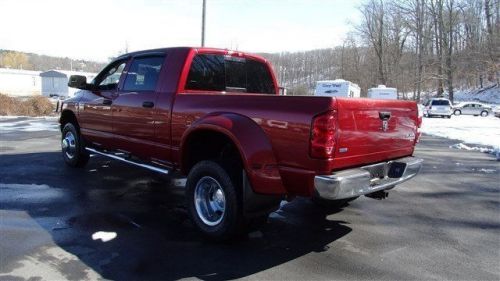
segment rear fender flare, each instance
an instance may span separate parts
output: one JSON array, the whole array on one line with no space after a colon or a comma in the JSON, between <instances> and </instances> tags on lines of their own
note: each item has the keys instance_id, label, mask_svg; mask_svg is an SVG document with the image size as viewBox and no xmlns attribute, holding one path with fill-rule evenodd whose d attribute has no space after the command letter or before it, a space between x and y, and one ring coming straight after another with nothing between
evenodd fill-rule
<instances>
[{"instance_id":1,"label":"rear fender flare","mask_svg":"<svg viewBox=\"0 0 500 281\"><path fill-rule=\"evenodd\" d=\"M242 115L231 113L214 113L205 116L194 122L184 134L181 140L181 170L186 163L182 163L186 152L184 148L191 134L201 130L211 130L225 135L231 140L238 150L242 159L244 168L254 192L262 194L285 194L286 191L283 185L279 170L278 163L274 155L271 143L262 128L251 119Z\"/></svg>"}]
</instances>

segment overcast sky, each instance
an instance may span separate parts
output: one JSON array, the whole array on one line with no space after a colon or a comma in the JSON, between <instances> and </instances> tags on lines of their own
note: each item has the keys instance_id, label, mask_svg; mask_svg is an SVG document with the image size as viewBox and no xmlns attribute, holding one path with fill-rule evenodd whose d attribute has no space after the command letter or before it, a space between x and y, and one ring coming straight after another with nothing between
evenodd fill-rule
<instances>
[{"instance_id":1,"label":"overcast sky","mask_svg":"<svg viewBox=\"0 0 500 281\"><path fill-rule=\"evenodd\" d=\"M104 61L124 50L127 44L129 51L172 46L199 46L201 41L201 16L202 0L145 0L141 1L123 0L83 0L79 1L65 0L0 0L0 49L8 49L57 56ZM339 45L350 29L349 22L357 22L359 15L357 8L361 0L211 0L207 0L206 39L205 46L235 49L251 52L272 52L305 50L331 47Z\"/></svg>"}]
</instances>

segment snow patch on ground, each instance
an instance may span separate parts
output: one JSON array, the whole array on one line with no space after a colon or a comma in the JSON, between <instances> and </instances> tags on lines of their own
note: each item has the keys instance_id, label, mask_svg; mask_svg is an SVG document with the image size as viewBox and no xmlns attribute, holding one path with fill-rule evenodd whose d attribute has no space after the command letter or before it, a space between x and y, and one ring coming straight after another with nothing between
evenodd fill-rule
<instances>
[{"instance_id":1,"label":"snow patch on ground","mask_svg":"<svg viewBox=\"0 0 500 281\"><path fill-rule=\"evenodd\" d=\"M459 143L457 144L451 145L450 148L460 149L464 150L473 151L477 151L485 153L492 153L494 149L493 148L481 147L474 146L468 145L464 143Z\"/></svg>"},{"instance_id":2,"label":"snow patch on ground","mask_svg":"<svg viewBox=\"0 0 500 281\"><path fill-rule=\"evenodd\" d=\"M19 116L15 117L11 116L0 116L0 133L19 132L53 131L59 131L58 117L27 117Z\"/></svg>"},{"instance_id":3,"label":"snow patch on ground","mask_svg":"<svg viewBox=\"0 0 500 281\"><path fill-rule=\"evenodd\" d=\"M95 240L100 240L103 242L107 242L112 240L116 238L117 237L117 233L115 232L111 232L99 231L92 234L92 239Z\"/></svg>"},{"instance_id":4,"label":"snow patch on ground","mask_svg":"<svg viewBox=\"0 0 500 281\"><path fill-rule=\"evenodd\" d=\"M496 155L497 159L500 159L500 118L496 118L491 116L487 117L466 116L460 115L462 116L454 116L450 119L432 118L424 118L421 129L424 134L463 141L451 146L452 148L489 153Z\"/></svg>"},{"instance_id":5,"label":"snow patch on ground","mask_svg":"<svg viewBox=\"0 0 500 281\"><path fill-rule=\"evenodd\" d=\"M480 172L489 173L487 174L494 173L497 171L493 169L487 169L483 168L479 170Z\"/></svg>"}]
</instances>

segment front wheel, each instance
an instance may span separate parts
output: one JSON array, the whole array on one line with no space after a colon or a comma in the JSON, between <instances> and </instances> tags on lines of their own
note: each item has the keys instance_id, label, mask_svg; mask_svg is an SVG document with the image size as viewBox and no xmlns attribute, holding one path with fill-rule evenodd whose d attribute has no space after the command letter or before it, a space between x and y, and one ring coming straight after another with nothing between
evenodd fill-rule
<instances>
[{"instance_id":1,"label":"front wheel","mask_svg":"<svg viewBox=\"0 0 500 281\"><path fill-rule=\"evenodd\" d=\"M457 116L461 115L461 111L459 110L455 110L454 113L454 115L458 115Z\"/></svg>"},{"instance_id":2,"label":"front wheel","mask_svg":"<svg viewBox=\"0 0 500 281\"><path fill-rule=\"evenodd\" d=\"M89 159L89 154L85 150L84 144L82 139L78 131L75 126L71 123L67 123L63 128L62 133L61 143L62 151L63 158L66 164L71 167L82 167L86 165Z\"/></svg>"},{"instance_id":3,"label":"front wheel","mask_svg":"<svg viewBox=\"0 0 500 281\"><path fill-rule=\"evenodd\" d=\"M206 236L211 239L218 240L227 240L241 233L244 229L244 219L238 193L237 185L223 167L216 162L212 161L201 161L192 168L187 178L186 189L186 203L189 215L197 228Z\"/></svg>"},{"instance_id":4,"label":"front wheel","mask_svg":"<svg viewBox=\"0 0 500 281\"><path fill-rule=\"evenodd\" d=\"M488 112L486 111L482 111L481 114L482 117L487 117L488 116Z\"/></svg>"}]
</instances>

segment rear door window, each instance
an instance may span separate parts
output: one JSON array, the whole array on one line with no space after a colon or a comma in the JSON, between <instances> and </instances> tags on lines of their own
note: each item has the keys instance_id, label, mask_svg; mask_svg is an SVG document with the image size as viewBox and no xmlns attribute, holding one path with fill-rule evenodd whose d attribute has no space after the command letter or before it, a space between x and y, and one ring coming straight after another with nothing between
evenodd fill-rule
<instances>
[{"instance_id":1,"label":"rear door window","mask_svg":"<svg viewBox=\"0 0 500 281\"><path fill-rule=\"evenodd\" d=\"M275 94L275 86L270 72L266 64L261 62L250 59L229 56L210 54L196 55L192 62L185 88L189 90L220 91L247 93Z\"/></svg>"},{"instance_id":2,"label":"rear door window","mask_svg":"<svg viewBox=\"0 0 500 281\"><path fill-rule=\"evenodd\" d=\"M124 91L155 91L158 80L160 71L164 61L164 56L154 56L152 57L143 57L135 58L132 62L131 66L128 70L123 88Z\"/></svg>"}]
</instances>

